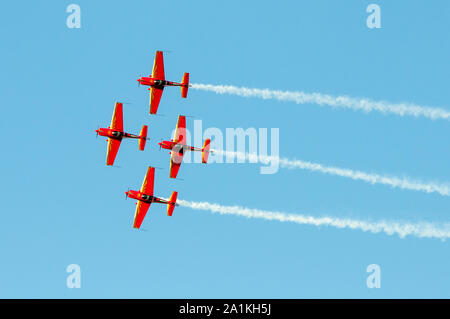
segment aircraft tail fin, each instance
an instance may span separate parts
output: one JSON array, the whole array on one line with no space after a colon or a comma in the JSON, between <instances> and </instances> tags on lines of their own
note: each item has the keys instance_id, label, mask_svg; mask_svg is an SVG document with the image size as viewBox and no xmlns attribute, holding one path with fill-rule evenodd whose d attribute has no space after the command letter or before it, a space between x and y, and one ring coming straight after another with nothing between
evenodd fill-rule
<instances>
[{"instance_id":1,"label":"aircraft tail fin","mask_svg":"<svg viewBox=\"0 0 450 319\"><path fill-rule=\"evenodd\" d=\"M143 126L140 133L139 140L139 150L143 151L145 147L147 139L147 135L148 127L147 125L143 125Z\"/></svg>"},{"instance_id":2,"label":"aircraft tail fin","mask_svg":"<svg viewBox=\"0 0 450 319\"><path fill-rule=\"evenodd\" d=\"M186 98L187 96L189 85L189 73L184 73L182 80L181 93L182 98Z\"/></svg>"},{"instance_id":3,"label":"aircraft tail fin","mask_svg":"<svg viewBox=\"0 0 450 319\"><path fill-rule=\"evenodd\" d=\"M172 216L175 206L179 206L178 205L176 202L177 198L177 194L179 194L175 191L174 191L171 196L169 200L169 202L167 208L167 214L168 216Z\"/></svg>"},{"instance_id":4,"label":"aircraft tail fin","mask_svg":"<svg viewBox=\"0 0 450 319\"><path fill-rule=\"evenodd\" d=\"M205 163L206 165L209 156L210 150L210 144L211 140L210 139L206 139L203 146L202 151L202 163Z\"/></svg>"}]
</instances>

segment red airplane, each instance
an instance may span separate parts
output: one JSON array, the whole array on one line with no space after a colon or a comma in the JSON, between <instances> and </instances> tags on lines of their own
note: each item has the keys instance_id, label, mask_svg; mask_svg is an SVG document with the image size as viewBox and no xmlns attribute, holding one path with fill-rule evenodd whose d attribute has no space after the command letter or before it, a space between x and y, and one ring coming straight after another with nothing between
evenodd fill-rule
<instances>
[{"instance_id":1,"label":"red airplane","mask_svg":"<svg viewBox=\"0 0 450 319\"><path fill-rule=\"evenodd\" d=\"M150 86L149 91L150 89L150 114L156 114L165 85L166 86L181 86L181 96L186 99L189 85L189 73L184 73L181 83L166 81L165 78L163 56L163 51L156 51L156 54L153 67L152 75L148 77L141 77L136 81L143 85Z\"/></svg>"},{"instance_id":2,"label":"red airplane","mask_svg":"<svg viewBox=\"0 0 450 319\"><path fill-rule=\"evenodd\" d=\"M186 145L186 120L185 116L179 115L178 121L174 136L174 138L169 141L163 141L158 143L162 148L171 150L170 155L171 153L170 172L170 178L176 178L180 166L183 159L184 153L187 151L202 151L202 163L207 163L208 158L210 151L210 139L206 139L204 143L203 148L198 148Z\"/></svg>"},{"instance_id":3,"label":"red airplane","mask_svg":"<svg viewBox=\"0 0 450 319\"><path fill-rule=\"evenodd\" d=\"M100 128L96 130L97 135L105 136L108 137L108 145L107 152L106 165L113 165L114 161L123 138L130 138L139 139L139 150L143 151L147 140L147 132L148 128L147 125L143 125L139 136L133 134L127 133L123 131L123 104L118 102L115 104L115 108L112 119L111 124L108 128Z\"/></svg>"},{"instance_id":4,"label":"red airplane","mask_svg":"<svg viewBox=\"0 0 450 319\"><path fill-rule=\"evenodd\" d=\"M140 191L130 190L124 193L127 195L125 196L138 200L135 213L133 224L133 228L139 229L151 204L152 203L156 203L167 204L167 212L168 216L172 216L175 206L179 206L176 202L177 198L177 193L175 190L172 194L169 200L162 199L155 196L153 196L154 186L155 167L148 167L148 169L141 188Z\"/></svg>"}]
</instances>

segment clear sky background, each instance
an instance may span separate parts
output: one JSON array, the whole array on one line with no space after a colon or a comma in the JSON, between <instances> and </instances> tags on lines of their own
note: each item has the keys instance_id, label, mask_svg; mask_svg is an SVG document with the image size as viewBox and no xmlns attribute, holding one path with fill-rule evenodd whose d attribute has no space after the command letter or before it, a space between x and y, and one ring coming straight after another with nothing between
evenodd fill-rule
<instances>
[{"instance_id":1,"label":"clear sky background","mask_svg":"<svg viewBox=\"0 0 450 319\"><path fill-rule=\"evenodd\" d=\"M181 199L321 216L372 220L449 222L450 199L441 195L401 190L300 170L281 170L275 175L260 175L258 164L182 164L178 180L168 180L169 155L155 144L172 133L178 114L194 115L203 121L203 128L280 128L280 156L365 171L442 182L450 181L449 121L386 115L228 96L191 90L187 99L181 99L179 89L166 88L158 112L166 116L152 117L148 114L148 90L137 86L137 76L151 73L155 50L165 50L166 79L180 82L183 72L190 72L192 82L326 93L449 108L450 5L449 1L326 1L194 1L130 1L76 1L81 8L81 30L66 27L68 1L10 1L3 3L0 15L1 63L0 81L2 142L0 174L0 297L117 298L450 298L450 258L448 241L367 233L361 231L301 225L212 214L178 206L170 219L163 205L152 205L140 232L131 229L135 205L123 195L127 188L139 189L148 165L164 168L156 172L155 194L165 197L177 189ZM144 123L149 125L149 140L145 151L139 153L136 140L124 140L115 163L122 168L105 167L106 142L93 131L110 123L115 99L133 103L124 107L124 130L136 134ZM366 6L371 3L380 4L382 29L366 28ZM81 289L66 288L66 266L77 263L81 268ZM381 289L369 289L366 285L368 264L381 266Z\"/></svg>"}]
</instances>

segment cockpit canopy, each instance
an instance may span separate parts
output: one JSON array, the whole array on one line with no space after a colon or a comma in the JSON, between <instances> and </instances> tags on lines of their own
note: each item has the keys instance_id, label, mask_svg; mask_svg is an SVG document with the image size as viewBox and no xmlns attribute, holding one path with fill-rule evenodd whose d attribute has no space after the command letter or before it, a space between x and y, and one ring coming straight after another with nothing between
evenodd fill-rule
<instances>
[{"instance_id":1,"label":"cockpit canopy","mask_svg":"<svg viewBox=\"0 0 450 319\"><path fill-rule=\"evenodd\" d=\"M123 133L118 131L113 131L112 134L112 136L117 138L121 138L123 137Z\"/></svg>"}]
</instances>

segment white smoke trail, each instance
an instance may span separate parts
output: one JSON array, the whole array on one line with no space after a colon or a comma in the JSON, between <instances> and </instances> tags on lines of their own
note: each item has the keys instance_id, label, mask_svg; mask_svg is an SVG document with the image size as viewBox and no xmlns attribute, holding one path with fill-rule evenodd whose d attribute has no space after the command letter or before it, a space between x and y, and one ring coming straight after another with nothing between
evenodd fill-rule
<instances>
[{"instance_id":1,"label":"white smoke trail","mask_svg":"<svg viewBox=\"0 0 450 319\"><path fill-rule=\"evenodd\" d=\"M428 193L437 193L444 196L450 196L450 184L442 184L431 182L423 182L392 176L386 176L354 170L329 166L325 166L321 164L298 160L293 160L271 156L264 156L253 154L248 154L240 152L235 152L219 150L214 150L216 153L234 157L239 159L242 161L248 160L251 162L258 162L266 164L274 161L278 161L280 167L295 169L301 169L349 178L354 180L358 180L373 184L381 184L406 190L422 191Z\"/></svg>"},{"instance_id":2,"label":"white smoke trail","mask_svg":"<svg viewBox=\"0 0 450 319\"><path fill-rule=\"evenodd\" d=\"M395 114L401 116L411 116L418 117L422 116L431 119L450 119L450 111L440 108L428 107L405 103L394 104L386 101L374 101L364 98L354 98L346 96L334 96L318 93L307 93L300 91L287 91L263 89L259 89L226 85L196 84L192 84L192 89L214 92L218 94L224 94L235 95L243 97L254 97L264 99L273 99L281 101L285 101L294 102L298 104L307 104L328 105L332 107L348 108L354 110L361 110L365 112L377 111L386 114Z\"/></svg>"},{"instance_id":3,"label":"white smoke trail","mask_svg":"<svg viewBox=\"0 0 450 319\"><path fill-rule=\"evenodd\" d=\"M371 222L359 220L335 218L336 217L315 217L306 215L290 214L279 212L273 212L236 206L226 206L205 202L195 202L178 199L177 202L181 206L188 207L195 210L209 211L214 213L243 216L249 218L258 218L268 220L274 220L282 222L291 222L299 224L318 226L329 226L338 228L357 229L365 232L378 233L383 232L389 235L397 234L401 239L408 235L415 236L421 238L436 238L444 240L450 237L450 224L446 223L441 225L425 222L418 223L394 222L385 221Z\"/></svg>"}]
</instances>

